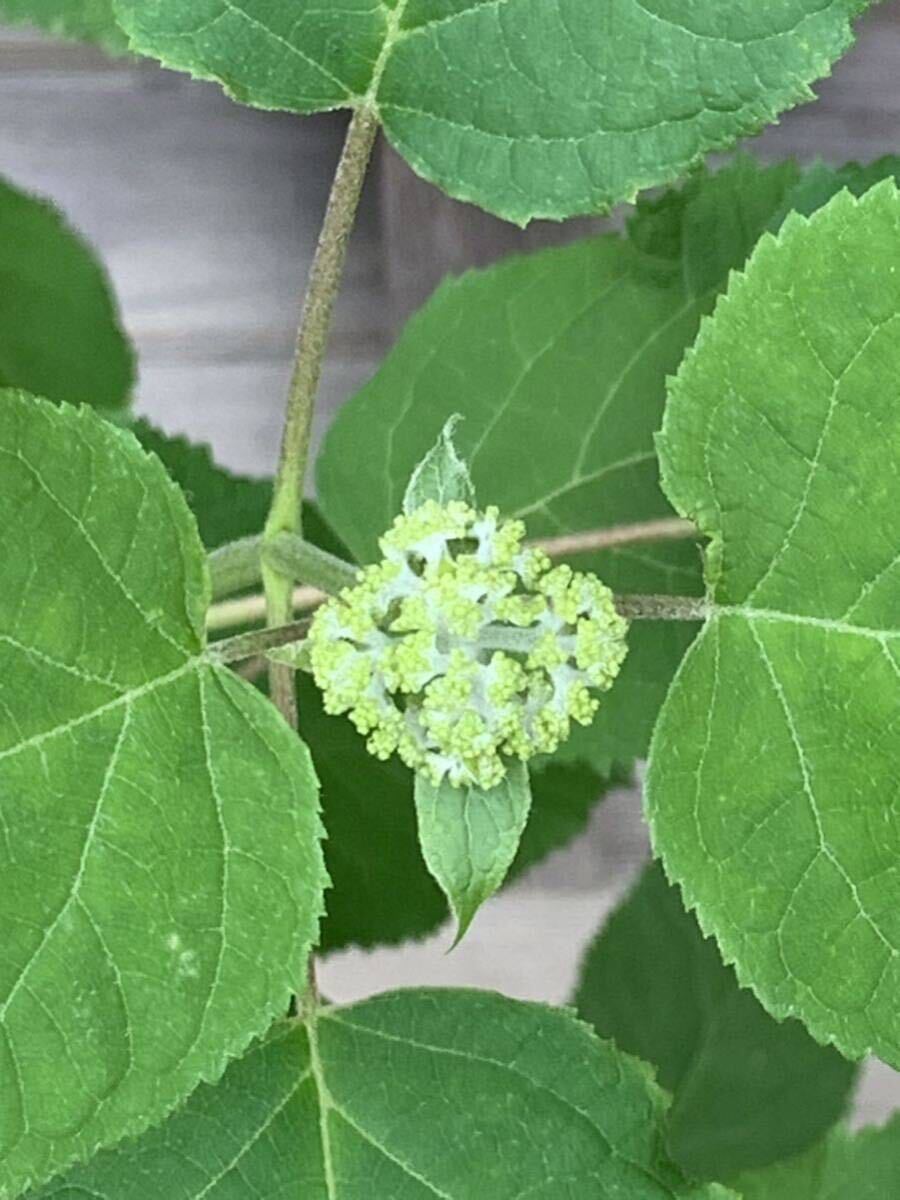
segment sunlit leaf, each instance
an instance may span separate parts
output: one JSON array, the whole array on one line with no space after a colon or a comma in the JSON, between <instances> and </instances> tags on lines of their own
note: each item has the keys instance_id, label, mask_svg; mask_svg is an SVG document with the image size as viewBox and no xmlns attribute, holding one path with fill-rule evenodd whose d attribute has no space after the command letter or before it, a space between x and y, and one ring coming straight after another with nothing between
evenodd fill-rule
<instances>
[{"instance_id":1,"label":"sunlit leaf","mask_svg":"<svg viewBox=\"0 0 900 1200\"><path fill-rule=\"evenodd\" d=\"M0 1195L16 1195L22 1186L162 1118L203 1079L214 1079L304 986L307 952L317 933L325 876L319 844L317 785L307 751L265 699L218 662L203 637L209 589L204 553L183 496L132 437L91 413L5 391L0 398L0 555L5 583L0 593L0 877Z\"/></svg>"},{"instance_id":2,"label":"sunlit leaf","mask_svg":"<svg viewBox=\"0 0 900 1200\"><path fill-rule=\"evenodd\" d=\"M778 238L763 239L743 276L737 276L673 385L660 447L667 490L682 515L690 516L712 541L706 563L712 614L679 671L655 732L647 788L647 805L657 851L744 984L778 1017L799 1016L817 1038L858 1059L870 1051L900 1067L900 835L894 815L900 766L900 565L896 521L900 506L900 404L891 382L900 367L900 199L891 180L857 200L844 191L811 218L790 217Z\"/></svg>"}]
</instances>

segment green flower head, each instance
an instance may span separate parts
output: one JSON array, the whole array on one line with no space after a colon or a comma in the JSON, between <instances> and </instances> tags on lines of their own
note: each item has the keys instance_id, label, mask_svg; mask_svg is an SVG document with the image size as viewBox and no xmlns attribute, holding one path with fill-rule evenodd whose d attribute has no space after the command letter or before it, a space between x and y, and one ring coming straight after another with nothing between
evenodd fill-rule
<instances>
[{"instance_id":1,"label":"green flower head","mask_svg":"<svg viewBox=\"0 0 900 1200\"><path fill-rule=\"evenodd\" d=\"M348 713L375 756L384 759L396 753L411 769L427 773L436 784L446 777L454 786L475 785L487 790L502 782L509 759L552 753L569 735L572 721L589 725L600 703L596 694L610 688L625 658L627 623L616 611L610 590L595 577L552 564L541 550L523 548L524 527L520 521L501 522L495 507L480 513L459 500L443 505L428 501L408 515L399 516L380 542L384 560L361 571L358 583L320 607L309 633L311 667L329 713Z\"/></svg>"}]
</instances>

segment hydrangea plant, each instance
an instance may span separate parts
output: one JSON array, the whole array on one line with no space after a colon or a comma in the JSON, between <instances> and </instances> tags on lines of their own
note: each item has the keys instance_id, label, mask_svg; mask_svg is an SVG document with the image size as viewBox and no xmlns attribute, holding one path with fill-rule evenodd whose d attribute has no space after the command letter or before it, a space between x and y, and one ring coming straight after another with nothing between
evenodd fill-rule
<instances>
[{"instance_id":1,"label":"hydrangea plant","mask_svg":"<svg viewBox=\"0 0 900 1200\"><path fill-rule=\"evenodd\" d=\"M478 512L459 500L443 506L431 499L409 515L400 515L380 541L384 561L361 570L359 582L319 608L310 627L310 661L328 713L348 713L372 753L383 760L396 752L407 767L426 773L436 786L446 779L454 786L475 786L487 790L500 784L512 757L525 762L540 754L552 754L569 735L572 721L589 726L600 702L594 693L609 690L625 656L627 622L616 612L611 591L593 576L552 564L544 551L523 547L524 523L500 520L497 507Z\"/></svg>"},{"instance_id":2,"label":"hydrangea plant","mask_svg":"<svg viewBox=\"0 0 900 1200\"><path fill-rule=\"evenodd\" d=\"M900 1193L900 1126L854 1134L842 1127L860 1061L870 1054L900 1069L897 780L900 775L900 404L900 164L762 168L743 157L711 174L697 164L800 101L846 48L864 0L653 0L343 0L0 0L1 13L217 81L238 101L296 112L350 109L347 134L311 273L274 480L236 479L207 453L132 416L133 357L106 276L89 248L46 202L0 185L0 1200L421 1200L796 1200L886 1200ZM572 1012L474 990L415 988L348 1004L320 997L317 972L332 950L422 938L454 915L458 942L495 890L582 830L598 798L648 756L644 805L656 859L587 951ZM410 323L375 378L342 408L316 461L316 503L304 502L311 423L335 296L368 163L380 128L416 171L452 195L519 223L634 204L624 229L448 281Z\"/></svg>"}]
</instances>

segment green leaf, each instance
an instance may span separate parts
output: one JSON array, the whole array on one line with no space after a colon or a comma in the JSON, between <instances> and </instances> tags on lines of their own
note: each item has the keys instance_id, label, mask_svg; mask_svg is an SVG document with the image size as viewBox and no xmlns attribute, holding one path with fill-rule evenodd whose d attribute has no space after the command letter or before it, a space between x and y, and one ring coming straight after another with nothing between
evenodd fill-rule
<instances>
[{"instance_id":1,"label":"green leaf","mask_svg":"<svg viewBox=\"0 0 900 1200\"><path fill-rule=\"evenodd\" d=\"M444 506L453 501L461 501L474 506L475 495L466 463L460 458L454 443L454 430L460 419L456 414L448 418L435 444L416 467L412 474L404 496L402 508L407 515L430 499Z\"/></svg>"},{"instance_id":2,"label":"green leaf","mask_svg":"<svg viewBox=\"0 0 900 1200\"><path fill-rule=\"evenodd\" d=\"M209 446L193 444L183 437L167 435L143 420L137 420L131 428L144 448L157 456L180 487L196 519L201 539L207 550L213 550L228 542L258 534L264 526L271 500L272 486L270 480L237 476L214 462Z\"/></svg>"},{"instance_id":3,"label":"green leaf","mask_svg":"<svg viewBox=\"0 0 900 1200\"><path fill-rule=\"evenodd\" d=\"M794 188L788 192L783 210L777 216L772 225L773 232L777 231L785 217L793 210L807 217L824 205L844 187L857 196L861 196L877 183L887 178L894 178L900 181L900 158L893 156L885 156L871 163L863 165L851 162L838 169L820 162L815 164L806 170Z\"/></svg>"},{"instance_id":4,"label":"green leaf","mask_svg":"<svg viewBox=\"0 0 900 1200\"><path fill-rule=\"evenodd\" d=\"M0 891L0 1195L8 1195L161 1118L203 1079L215 1079L302 987L308 950L316 936L324 886L316 781L306 749L264 698L219 663L203 641L209 582L195 523L177 489L130 435L91 413L7 392L0 395L0 556L5 580L0 596Z\"/></svg>"},{"instance_id":5,"label":"green leaf","mask_svg":"<svg viewBox=\"0 0 900 1200\"><path fill-rule=\"evenodd\" d=\"M471 991L425 989L391 993L349 1007L326 1009L308 1023L283 1023L229 1070L219 1087L199 1089L165 1126L98 1158L32 1196L30 1200L141 1200L162 1195L168 1200L218 1200L248 1196L335 1200L481 1200L581 1200L599 1196L628 1200L727 1200L723 1189L690 1185L664 1151L665 1096L645 1066L598 1039L567 1012Z\"/></svg>"},{"instance_id":6,"label":"green leaf","mask_svg":"<svg viewBox=\"0 0 900 1200\"><path fill-rule=\"evenodd\" d=\"M900 202L892 180L857 200L844 191L809 220L790 217L778 238L763 238L744 276L738 276L673 384L660 449L667 490L681 513L690 516L712 540L706 563L713 613L680 669L655 731L646 803L657 851L706 931L714 933L725 957L775 1016L799 1016L815 1036L857 1059L871 1051L900 1067L900 833L891 815L900 769L900 558L897 553L897 514L900 510L900 408L892 381L900 368Z\"/></svg>"},{"instance_id":7,"label":"green leaf","mask_svg":"<svg viewBox=\"0 0 900 1200\"><path fill-rule=\"evenodd\" d=\"M739 1176L734 1185L744 1200L885 1200L900 1193L900 1118L895 1117L882 1128L869 1128L855 1134L838 1129L825 1141L803 1156L767 1169Z\"/></svg>"},{"instance_id":8,"label":"green leaf","mask_svg":"<svg viewBox=\"0 0 900 1200\"><path fill-rule=\"evenodd\" d=\"M92 250L49 203L23 192L0 179L0 386L22 387L56 401L87 402L101 409L120 409L127 406L135 377L132 350L123 332L107 275Z\"/></svg>"},{"instance_id":9,"label":"green leaf","mask_svg":"<svg viewBox=\"0 0 900 1200\"><path fill-rule=\"evenodd\" d=\"M298 684L302 728L310 746L321 785L324 821L329 833L324 852L333 889L327 895L327 915L323 922L321 946L326 952L352 945L368 947L422 937L438 928L447 916L447 903L424 864L419 847L411 772L396 760L381 762L369 754L361 737L344 717L328 717L322 711L320 694L310 679L300 676ZM587 768L550 766L532 773L533 809L508 878L513 878L579 833L608 783Z\"/></svg>"},{"instance_id":10,"label":"green leaf","mask_svg":"<svg viewBox=\"0 0 900 1200\"><path fill-rule=\"evenodd\" d=\"M516 760L508 767L506 776L499 785L489 790L474 787L454 787L445 781L436 786L422 773L416 773L414 791L420 844L426 865L448 899L457 924L454 946L462 939L480 907L502 884L515 857L530 812L532 800L528 767Z\"/></svg>"},{"instance_id":11,"label":"green leaf","mask_svg":"<svg viewBox=\"0 0 900 1200\"><path fill-rule=\"evenodd\" d=\"M310 679L299 676L298 689L303 733L311 748L321 786L325 824L330 834L324 850L332 884L319 945L328 952L350 945L371 946L422 937L438 928L448 915L445 900L424 865L418 843L411 772L395 761L383 763L368 754L363 740L345 718L324 715L320 694ZM148 449L153 449L185 492L209 547L247 535L254 512L264 511L270 497L270 483L235 476L212 463L207 447L191 446L179 438L168 438L138 421L136 433ZM586 766L545 764L532 774L533 809L509 875L510 880L578 835L609 782ZM317 545L345 558L348 552L313 505L304 505L304 533ZM627 777L619 771L614 782L627 782Z\"/></svg>"},{"instance_id":12,"label":"green leaf","mask_svg":"<svg viewBox=\"0 0 900 1200\"><path fill-rule=\"evenodd\" d=\"M201 539L207 550L213 550L229 542L258 534L265 523L272 496L272 479L238 475L216 463L208 445L192 443L182 436L166 434L142 419L133 422L131 429L143 447L161 460L171 478L179 485L197 522ZM314 502L303 501L303 536L315 545L346 559L349 553L325 521Z\"/></svg>"},{"instance_id":13,"label":"green leaf","mask_svg":"<svg viewBox=\"0 0 900 1200\"><path fill-rule=\"evenodd\" d=\"M522 517L535 537L672 516L672 509L660 490L653 436L663 420L666 377L674 372L732 268L740 266L798 179L792 165L763 170L743 158L717 176L702 175L677 192L641 206L627 237L607 236L516 260L445 283L408 326L379 373L339 414L318 461L318 492L327 518L362 563L377 557L377 538L399 511L406 481L453 412L463 414L454 438L483 504L496 503L506 515ZM590 729L578 732L563 753L570 758L587 759L601 773L646 753L652 727L675 669L693 637L693 627L673 622L635 622L629 636L629 654L614 688ZM700 594L700 557L692 542L633 544L579 559L618 592Z\"/></svg>"},{"instance_id":14,"label":"green leaf","mask_svg":"<svg viewBox=\"0 0 900 1200\"><path fill-rule=\"evenodd\" d=\"M765 0L724 7L720 0L697 0L688 7L673 0L608 0L599 15L595 0L394 0L375 6L368 0L349 0L337 7L306 0L284 5L258 0L222 4L218 0L117 0L116 10L136 49L197 77L217 79L233 97L254 105L306 113L341 107L374 109L394 146L420 174L452 195L522 224L536 216L556 218L601 211L647 188L677 179L711 150L724 148L775 119L780 112L813 97L809 84L824 75L851 43L851 18L867 6L863 0Z\"/></svg>"},{"instance_id":15,"label":"green leaf","mask_svg":"<svg viewBox=\"0 0 900 1200\"><path fill-rule=\"evenodd\" d=\"M579 1014L620 1048L656 1066L660 1083L673 1094L668 1143L671 1154L693 1176L719 1179L799 1153L826 1133L844 1112L857 1071L834 1050L818 1046L796 1020L780 1024L768 1016L750 992L739 987L733 970L723 965L714 942L704 939L693 916L685 912L677 891L668 885L658 864L649 865L633 892L614 913L586 955L576 999Z\"/></svg>"},{"instance_id":16,"label":"green leaf","mask_svg":"<svg viewBox=\"0 0 900 1200\"><path fill-rule=\"evenodd\" d=\"M113 0L0 0L0 16L3 20L37 25L55 35L96 42L109 51L121 53L127 49L127 39L115 18Z\"/></svg>"}]
</instances>

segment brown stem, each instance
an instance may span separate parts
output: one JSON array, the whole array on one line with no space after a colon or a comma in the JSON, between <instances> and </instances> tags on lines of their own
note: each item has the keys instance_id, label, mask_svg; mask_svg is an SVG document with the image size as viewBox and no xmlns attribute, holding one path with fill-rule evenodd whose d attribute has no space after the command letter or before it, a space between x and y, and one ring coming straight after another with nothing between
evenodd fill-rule
<instances>
[{"instance_id":1,"label":"brown stem","mask_svg":"<svg viewBox=\"0 0 900 1200\"><path fill-rule=\"evenodd\" d=\"M707 601L695 597L660 595L620 595L615 597L615 605L620 614L630 620L652 620L703 621L709 616L711 610Z\"/></svg>"},{"instance_id":2,"label":"brown stem","mask_svg":"<svg viewBox=\"0 0 900 1200\"><path fill-rule=\"evenodd\" d=\"M632 543L687 539L698 536L698 531L692 522L673 517L578 532L551 538L540 539L534 543L552 557L566 557L570 555L607 549Z\"/></svg>"}]
</instances>

